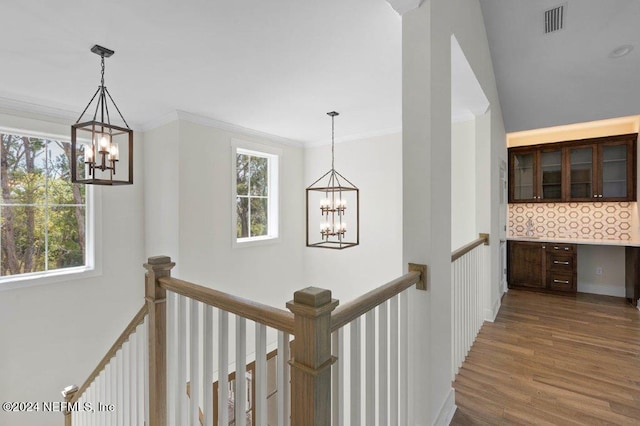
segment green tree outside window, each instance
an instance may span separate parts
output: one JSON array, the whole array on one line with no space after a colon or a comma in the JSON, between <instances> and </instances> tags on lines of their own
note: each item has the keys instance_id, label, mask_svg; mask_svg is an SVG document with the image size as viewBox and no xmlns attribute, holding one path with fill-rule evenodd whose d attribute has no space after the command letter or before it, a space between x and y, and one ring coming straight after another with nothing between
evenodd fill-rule
<instances>
[{"instance_id":1,"label":"green tree outside window","mask_svg":"<svg viewBox=\"0 0 640 426\"><path fill-rule=\"evenodd\" d=\"M85 265L86 237L86 199L85 186L70 183L71 148L69 143L46 138L37 138L0 132L0 185L2 192L0 207L0 276L6 276L49 271Z\"/></svg>"}]
</instances>

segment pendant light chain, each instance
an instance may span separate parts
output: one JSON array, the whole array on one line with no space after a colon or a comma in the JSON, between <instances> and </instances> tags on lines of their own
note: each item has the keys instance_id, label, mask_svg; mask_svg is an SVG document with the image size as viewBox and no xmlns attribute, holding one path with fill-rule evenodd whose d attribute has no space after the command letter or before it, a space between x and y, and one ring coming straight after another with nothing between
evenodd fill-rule
<instances>
[{"instance_id":1,"label":"pendant light chain","mask_svg":"<svg viewBox=\"0 0 640 426\"><path fill-rule=\"evenodd\" d=\"M101 55L101 87L105 88L104 87L104 82L105 66L104 55Z\"/></svg>"},{"instance_id":2,"label":"pendant light chain","mask_svg":"<svg viewBox=\"0 0 640 426\"><path fill-rule=\"evenodd\" d=\"M333 115L331 116L332 122L332 170L335 170L334 164L335 158L335 152L334 133L334 122L335 116Z\"/></svg>"}]
</instances>

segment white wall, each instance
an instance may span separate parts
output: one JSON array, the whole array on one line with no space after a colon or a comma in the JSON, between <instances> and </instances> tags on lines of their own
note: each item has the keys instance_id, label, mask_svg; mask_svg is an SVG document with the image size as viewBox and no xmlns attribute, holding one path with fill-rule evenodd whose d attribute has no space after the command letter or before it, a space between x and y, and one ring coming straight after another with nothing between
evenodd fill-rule
<instances>
[{"instance_id":1,"label":"white wall","mask_svg":"<svg viewBox=\"0 0 640 426\"><path fill-rule=\"evenodd\" d=\"M403 235L403 262L426 263L429 267L428 293L413 292L411 300L412 314L410 333L412 340L410 363L412 394L409 424L447 424L455 406L450 374L451 350L451 323L450 260L451 244L451 34L455 35L490 104L490 164L486 172L490 188L488 197L492 264L489 300L499 300L498 247L499 160L506 158L505 135L487 38L479 1L459 0L427 0L418 8L403 15L403 174L404 178Z\"/></svg>"},{"instance_id":2,"label":"white wall","mask_svg":"<svg viewBox=\"0 0 640 426\"><path fill-rule=\"evenodd\" d=\"M157 161L148 161L147 170L148 176L162 176L165 170L172 174L172 181L168 184L162 179L156 181L148 180L146 190L149 203L146 227L149 255L170 254L177 265L173 275L182 279L285 309L285 302L292 299L294 291L307 286L303 282L304 211L303 154L302 148L275 142L264 137L223 130L182 119L147 133L147 143L152 151L156 146L161 153L164 146L172 146L171 155ZM279 148L283 151L280 161L280 237L277 242L256 246L233 248L232 243L232 212L231 139L237 139Z\"/></svg>"},{"instance_id":3,"label":"white wall","mask_svg":"<svg viewBox=\"0 0 640 426\"><path fill-rule=\"evenodd\" d=\"M402 134L389 135L338 143L335 147L336 169L360 189L360 245L342 250L304 248L304 284L331 290L333 297L344 303L403 274L402 261ZM309 185L331 168L331 146L327 145L305 149L305 186ZM345 114L341 119L349 120ZM312 230L316 224L310 224Z\"/></svg>"},{"instance_id":4,"label":"white wall","mask_svg":"<svg viewBox=\"0 0 640 426\"><path fill-rule=\"evenodd\" d=\"M476 121L474 120L452 123L451 128L451 235L451 248L455 250L477 238L478 234L476 226L476 132Z\"/></svg>"},{"instance_id":5,"label":"white wall","mask_svg":"<svg viewBox=\"0 0 640 426\"><path fill-rule=\"evenodd\" d=\"M600 294L619 297L625 297L625 247L586 245L578 245L577 292ZM597 268L601 268L601 274L597 274Z\"/></svg>"},{"instance_id":6,"label":"white wall","mask_svg":"<svg viewBox=\"0 0 640 426\"><path fill-rule=\"evenodd\" d=\"M143 200L143 173L135 172L133 186L97 188L97 198L101 205L102 230L101 237L96 243L101 249L101 274L85 279L66 279L57 283L0 292L0 401L62 401L60 391L69 384L81 385L143 303ZM70 126L42 118L27 117L23 114L0 112L0 126L59 135L70 135ZM45 426L63 423L61 413L41 413L19 414L0 412L0 425ZM135 133L136 169L141 170L143 154L143 135Z\"/></svg>"},{"instance_id":7,"label":"white wall","mask_svg":"<svg viewBox=\"0 0 640 426\"><path fill-rule=\"evenodd\" d=\"M148 147L145 152L145 165L143 173L147 184L144 191L145 209L144 231L145 241L145 257L160 255L170 256L175 262L179 257L179 213L179 169L176 164L179 154L179 144L177 143L179 135L179 123L177 120L145 132L145 138ZM175 275L179 275L181 265L177 264L171 272Z\"/></svg>"}]
</instances>

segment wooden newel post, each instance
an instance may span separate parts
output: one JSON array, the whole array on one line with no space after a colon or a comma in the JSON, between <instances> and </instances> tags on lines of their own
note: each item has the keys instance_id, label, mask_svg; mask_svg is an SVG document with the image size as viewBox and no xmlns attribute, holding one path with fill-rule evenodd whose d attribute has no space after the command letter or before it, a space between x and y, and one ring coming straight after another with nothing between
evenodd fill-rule
<instances>
[{"instance_id":1,"label":"wooden newel post","mask_svg":"<svg viewBox=\"0 0 640 426\"><path fill-rule=\"evenodd\" d=\"M331 333L330 329L331 313L338 304L337 300L331 298L331 291L313 287L309 287L294 293L294 300L287 303L287 308L296 316L294 325L295 339L292 346L292 357L289 362L291 366L291 388L292 402L291 422L292 426L321 426L330 425L331 419L331 366L335 360L331 354Z\"/></svg>"},{"instance_id":2,"label":"wooden newel post","mask_svg":"<svg viewBox=\"0 0 640 426\"><path fill-rule=\"evenodd\" d=\"M145 297L148 309L149 381L149 420L150 426L166 426L167 408L167 388L166 373L167 369L166 354L166 290L158 286L157 279L170 276L170 271L175 265L168 256L150 257L144 266L147 270L145 282Z\"/></svg>"},{"instance_id":3,"label":"wooden newel post","mask_svg":"<svg viewBox=\"0 0 640 426\"><path fill-rule=\"evenodd\" d=\"M65 388L61 393L65 400L66 404L69 404L74 396L78 390L78 386L72 385ZM65 420L65 426L72 426L72 421L71 412L72 411L68 410L68 406L65 406L63 411Z\"/></svg>"}]
</instances>

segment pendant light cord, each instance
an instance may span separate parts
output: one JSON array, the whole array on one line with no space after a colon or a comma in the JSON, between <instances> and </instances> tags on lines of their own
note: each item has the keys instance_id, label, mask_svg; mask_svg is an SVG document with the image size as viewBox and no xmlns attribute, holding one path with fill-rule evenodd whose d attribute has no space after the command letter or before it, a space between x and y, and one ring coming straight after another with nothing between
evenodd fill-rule
<instances>
[{"instance_id":1,"label":"pendant light cord","mask_svg":"<svg viewBox=\"0 0 640 426\"><path fill-rule=\"evenodd\" d=\"M335 170L334 163L335 156L334 139L334 122L335 116L332 115L331 120L332 118L332 170Z\"/></svg>"}]
</instances>

